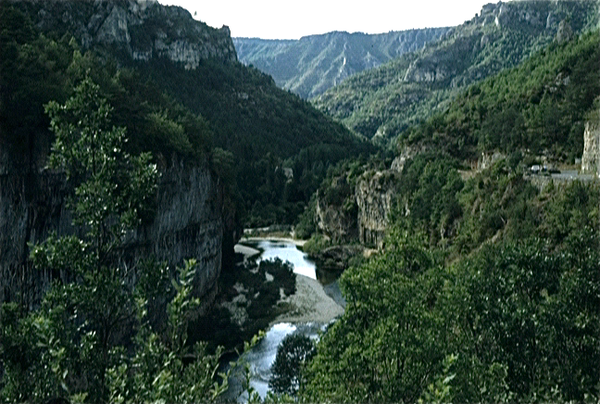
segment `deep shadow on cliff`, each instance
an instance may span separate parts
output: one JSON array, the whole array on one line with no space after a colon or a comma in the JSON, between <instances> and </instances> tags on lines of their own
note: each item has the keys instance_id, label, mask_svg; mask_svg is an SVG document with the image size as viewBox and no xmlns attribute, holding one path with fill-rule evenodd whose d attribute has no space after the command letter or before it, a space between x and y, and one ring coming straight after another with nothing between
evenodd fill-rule
<instances>
[{"instance_id":1,"label":"deep shadow on cliff","mask_svg":"<svg viewBox=\"0 0 600 404\"><path fill-rule=\"evenodd\" d=\"M85 232L72 226L72 216L66 205L66 199L74 190L62 174L45 168L53 139L43 105L52 100L63 102L72 94L74 86L85 77L90 77L100 85L102 93L113 107L113 125L125 127L128 153L152 152L161 175L152 210L144 219L143 225L127 238L124 248L115 253L113 259L133 270L142 259L152 258L165 262L172 268L183 264L184 259L195 258L199 265L194 286L196 294L208 304L216 293L217 280L224 264L232 259L239 221L230 194L231 184L226 181L222 164L215 162L211 131L204 119L165 96L157 86L130 69L121 69L115 59L84 51L70 36L58 31L40 32L45 23L52 26L57 8L63 10L72 27L87 26L78 20L116 14L118 7L129 12L124 14L134 26L136 18L144 15L143 10L135 9L136 2L14 2L2 1L0 5L0 65L1 69L0 136L0 301L16 301L29 308L36 306L53 280L69 281L67 273L51 273L33 268L28 259L32 245L42 242L53 232L60 236ZM233 47L223 46L213 54L204 52L200 42L195 44L195 57L213 57L224 63L236 56ZM206 45L213 48L219 44L202 33L211 29L201 24L186 34L189 40L203 38ZM181 9L167 8L153 11L166 19L180 17ZM38 23L32 23L32 11Z\"/></svg>"}]
</instances>

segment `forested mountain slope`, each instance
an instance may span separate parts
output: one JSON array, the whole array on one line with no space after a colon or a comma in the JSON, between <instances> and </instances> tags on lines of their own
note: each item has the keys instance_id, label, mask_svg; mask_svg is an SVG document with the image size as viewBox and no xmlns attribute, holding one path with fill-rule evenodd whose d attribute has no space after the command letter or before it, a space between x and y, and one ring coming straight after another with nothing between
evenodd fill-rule
<instances>
[{"instance_id":1,"label":"forested mountain slope","mask_svg":"<svg viewBox=\"0 0 600 404\"><path fill-rule=\"evenodd\" d=\"M448 105L447 109L408 131L401 141L404 160L389 170L380 161L348 163L330 174L319 190L320 209L343 212L345 223L355 214L362 242L380 241L378 255L347 268L339 281L348 305L344 314L321 339L316 354L304 372L305 381L301 396L305 401L392 402L542 402L597 401L600 396L600 221L598 215L600 188L597 178L558 178L529 174L531 165L554 160L573 164L574 157L581 156L585 122L592 122L598 128L600 84L600 34L597 29L562 43L553 43L518 66L471 85ZM483 167L472 165L474 157L497 150L500 157ZM597 168L598 130L588 147L595 150Z\"/></svg>"},{"instance_id":2,"label":"forested mountain slope","mask_svg":"<svg viewBox=\"0 0 600 404\"><path fill-rule=\"evenodd\" d=\"M407 54L378 68L372 69L352 77L340 85L330 90L315 100L315 104L318 108L343 122L352 129L368 138L375 138L384 143L394 138L410 126L422 121L434 112L444 109L448 102L469 84L522 62L532 54L554 41L560 42L568 39L571 35L598 26L598 1L560 1L556 2L516 1L485 5L480 14L449 32L443 40L429 45L421 51Z\"/></svg>"},{"instance_id":3,"label":"forested mountain slope","mask_svg":"<svg viewBox=\"0 0 600 404\"><path fill-rule=\"evenodd\" d=\"M308 99L318 96L331 87L338 85L348 77L364 70L376 67L405 53L420 50L428 43L437 40L451 28L427 28L378 34L335 32L318 35L305 36L298 40L266 40L255 38L234 38L233 41L240 61L253 66L273 77L277 85Z\"/></svg>"},{"instance_id":4,"label":"forested mountain slope","mask_svg":"<svg viewBox=\"0 0 600 404\"><path fill-rule=\"evenodd\" d=\"M563 44L553 43L518 66L507 70L471 85L451 102L446 110L435 114L424 122L403 132L399 138L395 161L351 162L332 170L319 188L312 214L316 227L334 241L356 239L365 244L381 244L395 208L401 208L402 216L427 218L441 214L428 205L433 197L412 199L412 186L420 187L416 179L409 188L404 188L397 182L406 176L406 165L413 158L451 159L468 172L490 166L496 160L505 158L512 169L522 171L524 167L543 163L555 167L565 165L573 166L584 154L584 137L587 150L588 171L596 172L598 151L593 133L600 107L600 31L595 31L578 36ZM433 238L452 233L452 220L447 223L430 223L428 218L426 228ZM449 205L450 211L441 215L451 217L458 213ZM474 221L472 230L485 224ZM337 216L326 212L340 212Z\"/></svg>"},{"instance_id":5,"label":"forested mountain slope","mask_svg":"<svg viewBox=\"0 0 600 404\"><path fill-rule=\"evenodd\" d=\"M19 8L36 27L49 37L73 36L81 47L98 53L109 63L113 60L138 72L145 79L154 82L157 89L201 116L207 123L214 146L229 153L215 152L215 158L220 161L224 176L237 180L232 190L242 211L251 212L249 225L264 225L276 222L292 223L324 176L329 165L348 155L370 148L347 130L298 97L278 88L270 77L238 62L227 27L216 30L194 20L188 12L177 7L163 7L157 3L118 0L109 2L75 1L7 1L3 3ZM281 167L293 168L293 179L288 182ZM179 128L163 122L177 136ZM152 143L152 138L143 141Z\"/></svg>"},{"instance_id":6,"label":"forested mountain slope","mask_svg":"<svg viewBox=\"0 0 600 404\"><path fill-rule=\"evenodd\" d=\"M600 96L600 32L596 30L564 43L553 43L515 68L505 70L471 86L453 100L445 111L436 113L422 124L405 131L398 139L400 148L407 146L447 152L457 158L465 160L476 160L480 154L498 151L506 155L517 153L533 155L544 155L551 160L572 163L583 155L584 125L593 109Z\"/></svg>"}]
</instances>

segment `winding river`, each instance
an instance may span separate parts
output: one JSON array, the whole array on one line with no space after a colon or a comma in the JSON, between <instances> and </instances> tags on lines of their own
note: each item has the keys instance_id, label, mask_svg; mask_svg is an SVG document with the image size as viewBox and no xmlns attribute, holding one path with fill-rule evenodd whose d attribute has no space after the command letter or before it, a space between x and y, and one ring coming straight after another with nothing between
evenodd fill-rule
<instances>
[{"instance_id":1,"label":"winding river","mask_svg":"<svg viewBox=\"0 0 600 404\"><path fill-rule=\"evenodd\" d=\"M325 328L327 323L315 321L289 322L285 321L275 323L268 329L264 338L249 352L244 355L246 361L250 367L251 375L250 384L263 399L269 391L268 382L271 375L270 369L275 359L278 346L285 337L290 334L301 334L316 339ZM267 260L277 258L292 263L296 274L312 279L312 284L318 279L316 264L291 241L285 240L255 239L254 240L244 241L242 245L261 251L258 260ZM339 300L341 295L337 286L337 282L327 285L319 285L339 304L343 306L344 302ZM243 394L237 397L237 401L242 403L247 401L247 396ZM297 282L302 281L307 282L297 277ZM307 292L310 293L310 287Z\"/></svg>"}]
</instances>

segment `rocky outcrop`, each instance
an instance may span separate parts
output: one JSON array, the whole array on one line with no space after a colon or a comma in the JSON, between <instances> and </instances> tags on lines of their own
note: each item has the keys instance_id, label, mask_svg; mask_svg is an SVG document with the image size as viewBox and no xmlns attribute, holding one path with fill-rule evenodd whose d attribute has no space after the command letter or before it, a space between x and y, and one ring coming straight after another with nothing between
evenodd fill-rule
<instances>
[{"instance_id":1,"label":"rocky outcrop","mask_svg":"<svg viewBox=\"0 0 600 404\"><path fill-rule=\"evenodd\" d=\"M345 213L340 207L326 204L322 199L318 199L316 206L316 221L318 229L336 242L346 241L352 239L356 234L356 219L354 215Z\"/></svg>"},{"instance_id":2,"label":"rocky outcrop","mask_svg":"<svg viewBox=\"0 0 600 404\"><path fill-rule=\"evenodd\" d=\"M515 1L484 5L480 13L457 29L446 33L436 48L431 49L412 62L404 77L405 82L443 83L447 81L452 87L462 86L483 78L496 71L502 66L508 67L503 60L486 61L485 52L497 41L506 42L505 33L512 31L535 33L540 37L553 38L560 43L570 40L575 35L567 20L571 14L585 13L589 5L563 2L551 2ZM514 59L526 56L524 52L520 57ZM545 44L540 39L539 44ZM577 29L582 30L581 24Z\"/></svg>"},{"instance_id":3,"label":"rocky outcrop","mask_svg":"<svg viewBox=\"0 0 600 404\"><path fill-rule=\"evenodd\" d=\"M363 246L354 244L352 245L337 245L326 248L311 256L311 258L315 259L318 264L319 270L324 270L335 273L341 273L350 266L350 261L355 257L362 255L366 249Z\"/></svg>"},{"instance_id":4,"label":"rocky outcrop","mask_svg":"<svg viewBox=\"0 0 600 404\"><path fill-rule=\"evenodd\" d=\"M387 226L389 224L390 214L395 205L397 197L397 193L395 185L398 173L392 170L369 173L365 174L358 182L356 188L356 200L358 207L358 220L359 240L363 245L382 247Z\"/></svg>"},{"instance_id":5,"label":"rocky outcrop","mask_svg":"<svg viewBox=\"0 0 600 404\"><path fill-rule=\"evenodd\" d=\"M176 6L163 6L154 0L43 0L20 0L13 3L18 6L26 8L34 23L43 31L51 31L73 35L84 49L95 48L107 48L112 52L116 50L127 55L135 60L149 60L155 58L166 58L174 62L181 63L187 69L195 69L202 60L215 59L227 62L237 61L237 57L228 27L224 26L220 29L214 29L199 21L194 20L188 11Z\"/></svg>"},{"instance_id":6,"label":"rocky outcrop","mask_svg":"<svg viewBox=\"0 0 600 404\"><path fill-rule=\"evenodd\" d=\"M407 161L413 158L420 153L424 153L428 151L428 147L421 145L413 145L409 146L406 146L402 148L399 155L395 157L390 166L390 170L399 173L401 173Z\"/></svg>"},{"instance_id":7,"label":"rocky outcrop","mask_svg":"<svg viewBox=\"0 0 600 404\"><path fill-rule=\"evenodd\" d=\"M584 147L581 164L581 172L588 174L592 174L595 176L600 176L600 110L595 112L596 117L586 122L584 132Z\"/></svg>"},{"instance_id":8,"label":"rocky outcrop","mask_svg":"<svg viewBox=\"0 0 600 404\"><path fill-rule=\"evenodd\" d=\"M354 191L348 182L346 176L344 175L334 179L325 192L321 190L317 192L316 199L316 223L319 230L324 234L337 243L355 240L358 234L356 216L357 215Z\"/></svg>"},{"instance_id":9,"label":"rocky outcrop","mask_svg":"<svg viewBox=\"0 0 600 404\"><path fill-rule=\"evenodd\" d=\"M162 171L156 203L156 213L152 221L139 229L131 236L118 259L133 270L140 259L153 256L160 261L166 261L171 267L182 264L184 259L197 258L198 265L195 292L207 301L214 293L222 265L224 230L224 222L222 213L223 195L219 185L206 164L189 167L180 162L174 162ZM0 175L0 301L19 301L31 307L39 302L43 293L54 279L66 275L41 272L32 268L28 260L30 245L44 241L52 231L61 237L79 231L71 226L71 214L64 204L68 189L63 175L39 169L22 170L3 166Z\"/></svg>"},{"instance_id":10,"label":"rocky outcrop","mask_svg":"<svg viewBox=\"0 0 600 404\"><path fill-rule=\"evenodd\" d=\"M423 82L427 83L440 82L444 82L462 72L467 66L467 62L470 58L475 45L481 42L481 37L477 35L454 38L454 41L447 43L446 46L441 46L434 52L426 54L412 62L406 72L403 78L404 82ZM458 59L456 55L463 55L463 59Z\"/></svg>"},{"instance_id":11,"label":"rocky outcrop","mask_svg":"<svg viewBox=\"0 0 600 404\"><path fill-rule=\"evenodd\" d=\"M570 41L573 38L574 34L572 29L570 25L566 20L564 20L560 22L557 32L555 40L559 43L562 43Z\"/></svg>"},{"instance_id":12,"label":"rocky outcrop","mask_svg":"<svg viewBox=\"0 0 600 404\"><path fill-rule=\"evenodd\" d=\"M345 174L333 179L328 186L318 191L315 215L315 221L320 232L326 235L336 244L360 241L363 246L382 248L391 213L398 198L397 183L405 162L416 151L406 149L401 158L394 161L391 169L380 171L367 171L351 186ZM323 256L321 262L328 258Z\"/></svg>"},{"instance_id":13,"label":"rocky outcrop","mask_svg":"<svg viewBox=\"0 0 600 404\"><path fill-rule=\"evenodd\" d=\"M491 168L495 163L501 160L506 158L506 155L497 151L491 152L481 152L476 164L476 169L480 171Z\"/></svg>"}]
</instances>

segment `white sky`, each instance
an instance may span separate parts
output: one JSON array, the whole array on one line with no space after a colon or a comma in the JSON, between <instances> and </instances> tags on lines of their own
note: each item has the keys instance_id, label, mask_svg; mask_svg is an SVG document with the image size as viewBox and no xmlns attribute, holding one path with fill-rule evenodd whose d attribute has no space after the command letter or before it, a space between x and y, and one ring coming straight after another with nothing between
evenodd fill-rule
<instances>
[{"instance_id":1,"label":"white sky","mask_svg":"<svg viewBox=\"0 0 600 404\"><path fill-rule=\"evenodd\" d=\"M288 0L158 0L163 5L178 5L188 10L193 15L197 12L195 18L215 28L219 28L223 25L229 26L233 37L257 37L265 39L297 39L303 36L338 31L380 33L418 28L449 26L459 25L481 11L482 5L498 0L371 0L367 1L315 0L292 1Z\"/></svg>"}]
</instances>

